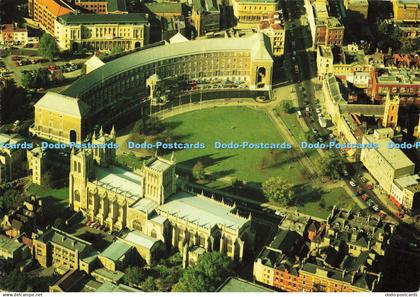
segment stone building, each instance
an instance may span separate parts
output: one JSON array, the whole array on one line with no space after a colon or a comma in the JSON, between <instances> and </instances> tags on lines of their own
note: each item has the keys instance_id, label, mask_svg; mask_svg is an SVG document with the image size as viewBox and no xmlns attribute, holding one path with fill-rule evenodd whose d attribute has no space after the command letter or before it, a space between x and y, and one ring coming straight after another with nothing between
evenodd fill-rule
<instances>
[{"instance_id":1,"label":"stone building","mask_svg":"<svg viewBox=\"0 0 420 297\"><path fill-rule=\"evenodd\" d=\"M236 17L237 27L242 29L251 28L257 28L260 22L264 17L270 13L275 13L278 9L278 2L275 0L232 0L235 19Z\"/></svg>"},{"instance_id":2,"label":"stone building","mask_svg":"<svg viewBox=\"0 0 420 297\"><path fill-rule=\"evenodd\" d=\"M147 94L146 79L152 75L157 74L161 80L170 79L185 83L189 80L220 80L241 81L248 90L266 91L271 90L273 61L270 42L266 35L259 33L246 38L222 38L202 39L153 47L136 52L111 61L93 71L76 81L60 94L49 92L42 97L35 105L35 122L30 128L31 134L41 138L66 143L73 141L82 142L87 136L92 127L101 119L107 122L113 121L126 115L128 111L138 108L140 101L137 96L127 94Z\"/></svg>"},{"instance_id":3,"label":"stone building","mask_svg":"<svg viewBox=\"0 0 420 297\"><path fill-rule=\"evenodd\" d=\"M76 211L80 211L91 220L95 221L111 230L121 230L125 228L138 231L151 238L160 240L168 246L177 247L183 255L186 263L194 262L197 253L215 250L221 251L240 263L245 253L253 250L254 242L254 232L251 227L251 217L246 217L239 214L235 206L231 206L208 197L187 192L183 188L177 190L175 172L175 161L173 157L169 160L158 157L154 157L144 163L140 171L130 171L114 165L115 150L92 148L94 149L72 150L70 163L71 167L69 179L69 202L72 209ZM103 144L115 142L115 135L112 131L111 135L105 134L94 135L93 144Z\"/></svg>"},{"instance_id":4,"label":"stone building","mask_svg":"<svg viewBox=\"0 0 420 297\"><path fill-rule=\"evenodd\" d=\"M68 14L58 17L55 22L54 35L57 41L58 46L63 50L78 50L80 47L95 50L109 51L115 48L120 48L127 50L145 46L149 41L149 33L150 25L148 21L148 15L140 13L114 14L94 14L81 13L77 14Z\"/></svg>"}]
</instances>

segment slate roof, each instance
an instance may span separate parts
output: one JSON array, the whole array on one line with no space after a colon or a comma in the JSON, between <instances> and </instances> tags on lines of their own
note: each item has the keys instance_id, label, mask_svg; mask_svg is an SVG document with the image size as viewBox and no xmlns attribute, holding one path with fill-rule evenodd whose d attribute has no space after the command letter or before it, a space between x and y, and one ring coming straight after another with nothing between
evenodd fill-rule
<instances>
[{"instance_id":1,"label":"slate roof","mask_svg":"<svg viewBox=\"0 0 420 297\"><path fill-rule=\"evenodd\" d=\"M48 92L35 104L35 108L41 108L71 116L81 118L85 115L90 111L90 107L84 102L73 97L69 97L64 95L52 92Z\"/></svg>"},{"instance_id":2,"label":"slate roof","mask_svg":"<svg viewBox=\"0 0 420 297\"><path fill-rule=\"evenodd\" d=\"M233 207L221 204L211 199L184 192L179 192L172 196L162 205L157 208L158 213L163 216L167 216L171 215L176 216L180 219L194 223L206 228L211 228L217 225L223 225L232 229L240 229L244 224L248 222L248 219L236 215L232 213Z\"/></svg>"},{"instance_id":3,"label":"slate roof","mask_svg":"<svg viewBox=\"0 0 420 297\"><path fill-rule=\"evenodd\" d=\"M147 235L146 235L139 231L132 231L127 234L124 238L126 241L145 248L149 250L156 244L159 240L156 239Z\"/></svg>"},{"instance_id":4,"label":"slate roof","mask_svg":"<svg viewBox=\"0 0 420 297\"><path fill-rule=\"evenodd\" d=\"M269 39L260 32L249 37L243 38L223 38L203 39L193 40L189 42L169 44L145 49L124 56L109 62L99 68L80 78L62 92L63 95L75 97L82 95L98 84L117 75L144 65L173 58L198 54L228 51L251 51L253 57L272 61L271 50L271 46L269 46Z\"/></svg>"},{"instance_id":5,"label":"slate roof","mask_svg":"<svg viewBox=\"0 0 420 297\"><path fill-rule=\"evenodd\" d=\"M109 259L113 261L117 261L122 257L128 253L132 248L133 247L129 245L122 241L117 240L108 246L99 256L101 256Z\"/></svg>"},{"instance_id":6,"label":"slate roof","mask_svg":"<svg viewBox=\"0 0 420 297\"><path fill-rule=\"evenodd\" d=\"M124 0L108 0L107 6L107 10L108 12L121 11L127 11L126 1Z\"/></svg>"},{"instance_id":7,"label":"slate roof","mask_svg":"<svg viewBox=\"0 0 420 297\"><path fill-rule=\"evenodd\" d=\"M115 166L109 166L108 168L97 166L95 166L95 173L94 180L101 186L123 194L129 196L133 196L133 198L139 198L143 197L143 176L140 175L128 170Z\"/></svg>"}]
</instances>

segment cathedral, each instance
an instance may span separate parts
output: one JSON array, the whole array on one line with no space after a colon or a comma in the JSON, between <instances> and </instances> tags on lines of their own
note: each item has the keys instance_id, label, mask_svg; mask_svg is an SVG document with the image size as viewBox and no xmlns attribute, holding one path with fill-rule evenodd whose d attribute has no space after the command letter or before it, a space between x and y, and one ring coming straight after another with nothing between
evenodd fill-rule
<instances>
[{"instance_id":1,"label":"cathedral","mask_svg":"<svg viewBox=\"0 0 420 297\"><path fill-rule=\"evenodd\" d=\"M139 231L148 236L161 240L168 246L176 247L190 263L195 261L199 254L209 251L219 251L226 254L234 260L241 262L245 253L253 250L255 239L255 233L251 223L251 216L241 216L235 207L206 196L186 191L175 175L175 160L173 154L170 159L165 159L157 155L144 162L141 169L132 171L121 167L115 164L116 150L100 144L115 143L115 132L113 128L109 134L103 133L102 128L99 133L93 134L91 143L97 147L86 149L73 149L71 153L69 181L69 201L71 208L82 213L89 219L107 227L111 230L119 230L126 229Z\"/></svg>"}]
</instances>

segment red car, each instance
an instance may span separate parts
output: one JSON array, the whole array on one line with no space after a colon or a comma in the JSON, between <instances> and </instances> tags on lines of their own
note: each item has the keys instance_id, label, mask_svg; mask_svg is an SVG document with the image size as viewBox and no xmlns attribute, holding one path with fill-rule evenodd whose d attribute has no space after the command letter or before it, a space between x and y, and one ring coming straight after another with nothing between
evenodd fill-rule
<instances>
[{"instance_id":1,"label":"red car","mask_svg":"<svg viewBox=\"0 0 420 297\"><path fill-rule=\"evenodd\" d=\"M368 182L367 184L366 182L366 185L367 189L372 190L373 188L373 184L372 184Z\"/></svg>"},{"instance_id":2,"label":"red car","mask_svg":"<svg viewBox=\"0 0 420 297\"><path fill-rule=\"evenodd\" d=\"M360 196L362 197L360 198L364 201L367 201L368 197L369 199L368 195L364 194Z\"/></svg>"}]
</instances>

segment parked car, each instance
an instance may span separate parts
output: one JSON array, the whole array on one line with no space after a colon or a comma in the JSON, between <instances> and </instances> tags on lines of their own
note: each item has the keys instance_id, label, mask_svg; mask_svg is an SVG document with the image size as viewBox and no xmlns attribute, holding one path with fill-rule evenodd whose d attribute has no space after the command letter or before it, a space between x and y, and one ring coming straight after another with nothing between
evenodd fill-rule
<instances>
[{"instance_id":1,"label":"parked car","mask_svg":"<svg viewBox=\"0 0 420 297\"><path fill-rule=\"evenodd\" d=\"M349 182L352 187L356 187L356 185L354 181L351 181Z\"/></svg>"},{"instance_id":2,"label":"parked car","mask_svg":"<svg viewBox=\"0 0 420 297\"><path fill-rule=\"evenodd\" d=\"M366 182L366 185L367 189L372 190L374 188L373 184L368 182L367 184Z\"/></svg>"},{"instance_id":3,"label":"parked car","mask_svg":"<svg viewBox=\"0 0 420 297\"><path fill-rule=\"evenodd\" d=\"M369 198L369 196L365 194L363 194L360 196L363 201L367 201Z\"/></svg>"},{"instance_id":4,"label":"parked car","mask_svg":"<svg viewBox=\"0 0 420 297\"><path fill-rule=\"evenodd\" d=\"M375 212L379 212L380 210L378 206L379 205L377 205L374 203L373 202L372 208Z\"/></svg>"},{"instance_id":5,"label":"parked car","mask_svg":"<svg viewBox=\"0 0 420 297\"><path fill-rule=\"evenodd\" d=\"M386 214L382 211L380 211L378 215L382 218L385 218L386 216Z\"/></svg>"}]
</instances>

